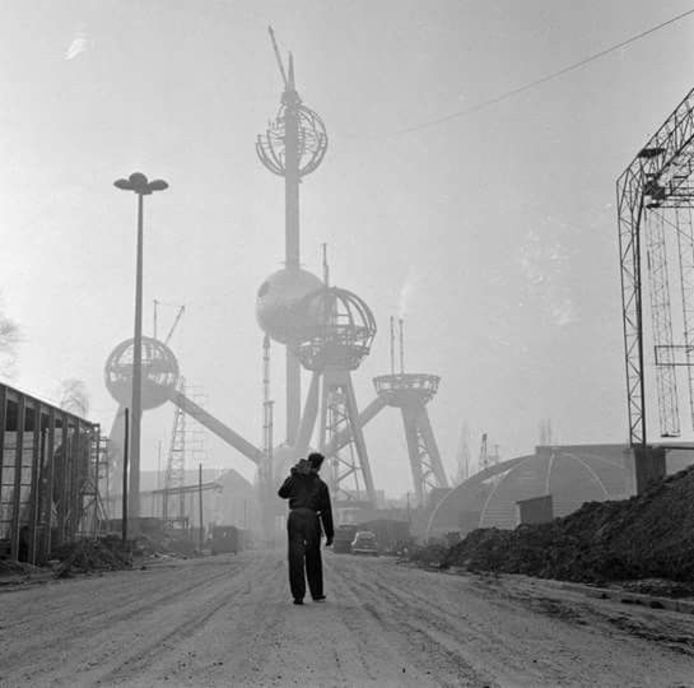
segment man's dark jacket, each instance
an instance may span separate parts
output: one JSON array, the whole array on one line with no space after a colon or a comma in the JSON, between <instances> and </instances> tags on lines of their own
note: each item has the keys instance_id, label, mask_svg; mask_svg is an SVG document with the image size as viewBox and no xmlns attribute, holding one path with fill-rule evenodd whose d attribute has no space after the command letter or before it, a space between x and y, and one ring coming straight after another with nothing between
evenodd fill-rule
<instances>
[{"instance_id":1,"label":"man's dark jacket","mask_svg":"<svg viewBox=\"0 0 694 688\"><path fill-rule=\"evenodd\" d=\"M284 499L289 499L289 509L307 508L316 512L320 517L325 535L328 540L332 540L334 536L334 530L329 492L327 486L316 473L303 473L293 469L278 491L278 495Z\"/></svg>"}]
</instances>

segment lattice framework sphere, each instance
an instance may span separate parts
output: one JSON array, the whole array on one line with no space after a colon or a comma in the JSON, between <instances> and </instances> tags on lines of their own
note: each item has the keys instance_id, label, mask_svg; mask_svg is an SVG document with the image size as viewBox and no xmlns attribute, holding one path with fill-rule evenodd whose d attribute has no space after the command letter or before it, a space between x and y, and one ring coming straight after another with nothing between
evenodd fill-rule
<instances>
[{"instance_id":1,"label":"lattice framework sphere","mask_svg":"<svg viewBox=\"0 0 694 688\"><path fill-rule=\"evenodd\" d=\"M314 328L307 329L303 339L296 347L297 354L303 366L309 370L323 370L328 366L336 366L351 370L357 369L364 357L368 355L377 330L373 313L363 299L352 292L338 287L325 287L306 296L298 308L300 313L309 313L319 322Z\"/></svg>"},{"instance_id":2,"label":"lattice framework sphere","mask_svg":"<svg viewBox=\"0 0 694 688\"><path fill-rule=\"evenodd\" d=\"M175 393L179 377L179 368L175 355L167 345L154 338L142 337L142 410L150 410L162 405ZM134 350L134 341L131 337L117 345L108 358L104 370L106 387L115 400L123 406L131 405Z\"/></svg>"},{"instance_id":3,"label":"lattice framework sphere","mask_svg":"<svg viewBox=\"0 0 694 688\"><path fill-rule=\"evenodd\" d=\"M317 113L303 105L299 103L289 103L283 102L275 119L269 126L265 133L257 136L256 151L260 160L265 167L276 175L282 176L286 175L286 151L287 125L288 115L297 119L297 134L298 172L301 177L308 175L320 165L327 151L328 142L327 131L324 123Z\"/></svg>"}]
</instances>

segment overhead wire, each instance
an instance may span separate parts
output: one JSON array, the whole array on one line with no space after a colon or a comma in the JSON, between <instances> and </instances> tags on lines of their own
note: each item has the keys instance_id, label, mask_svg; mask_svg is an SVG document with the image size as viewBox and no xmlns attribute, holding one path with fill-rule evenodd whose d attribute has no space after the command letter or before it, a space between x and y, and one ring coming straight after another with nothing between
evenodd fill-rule
<instances>
[{"instance_id":1,"label":"overhead wire","mask_svg":"<svg viewBox=\"0 0 694 688\"><path fill-rule=\"evenodd\" d=\"M463 117L480 111L498 103L502 102L582 67L664 28L694 13L694 8L680 14L609 47L595 53L572 64L520 86L466 108L432 120L395 131L394 135L401 135L440 125L455 119Z\"/></svg>"}]
</instances>

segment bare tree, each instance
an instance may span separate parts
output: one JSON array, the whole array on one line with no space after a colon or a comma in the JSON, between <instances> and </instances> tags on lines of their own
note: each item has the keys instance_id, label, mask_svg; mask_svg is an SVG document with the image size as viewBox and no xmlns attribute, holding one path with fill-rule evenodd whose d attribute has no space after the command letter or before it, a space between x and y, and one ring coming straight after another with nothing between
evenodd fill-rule
<instances>
[{"instance_id":1,"label":"bare tree","mask_svg":"<svg viewBox=\"0 0 694 688\"><path fill-rule=\"evenodd\" d=\"M82 417L86 417L89 411L89 395L84 381L77 379L65 379L60 384L59 396L60 400L59 404L60 408L73 414Z\"/></svg>"},{"instance_id":2,"label":"bare tree","mask_svg":"<svg viewBox=\"0 0 694 688\"><path fill-rule=\"evenodd\" d=\"M16 361L16 347L20 339L20 333L17 324L12 320L0 312L0 374L11 379L16 373L15 367Z\"/></svg>"}]
</instances>

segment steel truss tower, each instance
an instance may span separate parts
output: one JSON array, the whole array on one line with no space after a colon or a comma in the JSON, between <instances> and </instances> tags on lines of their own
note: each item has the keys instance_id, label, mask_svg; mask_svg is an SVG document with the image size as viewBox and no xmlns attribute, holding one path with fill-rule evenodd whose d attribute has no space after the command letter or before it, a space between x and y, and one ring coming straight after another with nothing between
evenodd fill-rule
<instances>
[{"instance_id":1,"label":"steel truss tower","mask_svg":"<svg viewBox=\"0 0 694 688\"><path fill-rule=\"evenodd\" d=\"M184 492L180 489L185 485L186 430L186 415L180 406L176 406L166 469L163 500L162 517L165 522L170 520L183 521L186 517ZM174 517L169 504L170 493L178 494L178 508ZM181 395L185 395L185 380L181 376L178 390Z\"/></svg>"},{"instance_id":2,"label":"steel truss tower","mask_svg":"<svg viewBox=\"0 0 694 688\"><path fill-rule=\"evenodd\" d=\"M694 412L694 254L694 234L692 230L691 209L694 203L694 92L693 88L641 150L617 181L617 197L625 354L630 445L646 445L646 411L643 279L643 249L645 244L651 325L650 338L654 345L655 376L661 435L667 437L679 436L680 432L677 367L686 367L690 402L690 411ZM673 313L670 284L672 280L679 281L680 312ZM682 333L680 343L675 343L674 329ZM668 252L677 252L677 261L668 260Z\"/></svg>"},{"instance_id":3,"label":"steel truss tower","mask_svg":"<svg viewBox=\"0 0 694 688\"><path fill-rule=\"evenodd\" d=\"M321 418L319 446L329 458L331 463L330 480L335 502L367 501L374 505L377 501L367 448L362 429L358 421L359 417L354 389L349 371L335 368L325 370L323 374L323 388L320 414ZM342 433L348 434L349 440L343 445L329 452L327 448Z\"/></svg>"},{"instance_id":4,"label":"steel truss tower","mask_svg":"<svg viewBox=\"0 0 694 688\"><path fill-rule=\"evenodd\" d=\"M296 449L299 456L307 452L320 412L319 433L319 448L329 462L331 490L337 505L365 503L375 506L377 501L366 444L362 428L364 418L359 414L351 376L368 353L376 331L374 316L364 301L351 292L335 287L326 287L305 298L302 308L314 313L322 314L318 321L323 323L296 348L299 360L313 374L297 436Z\"/></svg>"},{"instance_id":5,"label":"steel truss tower","mask_svg":"<svg viewBox=\"0 0 694 688\"><path fill-rule=\"evenodd\" d=\"M421 507L425 505L426 497L434 488L448 488L448 482L426 408L427 403L436 395L440 379L437 375L414 373L405 373L404 352L404 320L399 318L399 357L400 369L399 374L395 372L396 351L395 320L392 316L390 322L390 348L391 374L376 377L373 381L377 394L384 406L400 408L408 451L408 455L417 505Z\"/></svg>"},{"instance_id":6,"label":"steel truss tower","mask_svg":"<svg viewBox=\"0 0 694 688\"><path fill-rule=\"evenodd\" d=\"M358 416L350 377L344 370L325 370L323 399L329 400L322 405L322 426L329 429L321 435L321 448L326 457L332 457L334 473L340 481L362 472L365 485L372 483L363 431L366 425L388 406L400 408L402 417L414 487L419 505L423 505L427 495L433 488L445 488L449 487L426 407L437 391L440 378L434 375L415 373L405 373L402 325L400 320L400 373L395 373L394 327L391 318L391 374L373 378L377 395ZM317 412L320 376L314 373L299 433L299 449L306 450ZM364 327L356 330L364 333Z\"/></svg>"},{"instance_id":7,"label":"steel truss tower","mask_svg":"<svg viewBox=\"0 0 694 688\"><path fill-rule=\"evenodd\" d=\"M300 255L299 186L301 179L317 169L326 154L328 140L325 126L318 114L303 105L295 85L293 58L290 54L286 73L278 50L273 31L269 29L274 50L284 85L280 110L264 135L259 135L256 144L256 152L261 163L272 173L283 177L285 184L285 269L296 276L300 271ZM301 367L291 343L287 343L286 352L286 432L288 445L294 444L300 420L301 408Z\"/></svg>"},{"instance_id":8,"label":"steel truss tower","mask_svg":"<svg viewBox=\"0 0 694 688\"><path fill-rule=\"evenodd\" d=\"M675 209L678 230L677 234L680 275L680 290L682 302L682 311L687 378L687 385L689 393L689 404L690 416L694 425L694 230L693 217L691 208Z\"/></svg>"},{"instance_id":9,"label":"steel truss tower","mask_svg":"<svg viewBox=\"0 0 694 688\"><path fill-rule=\"evenodd\" d=\"M424 506L426 496L431 489L439 487L443 488L448 487L448 482L426 408L426 404L433 398L437 391L440 378L436 375L404 373L374 377L374 384L378 395L385 399L387 404L401 410L415 494L418 506Z\"/></svg>"},{"instance_id":10,"label":"steel truss tower","mask_svg":"<svg viewBox=\"0 0 694 688\"><path fill-rule=\"evenodd\" d=\"M263 419L262 434L262 458L258 464L258 481L259 499L261 506L261 524L263 537L272 542L275 528L274 524L276 516L283 513L285 509L279 510L279 501L276 497L276 487L274 483L273 459L274 455L273 445L274 423L274 402L271 398L271 344L270 337L266 334L263 339L262 374L263 399L262 404Z\"/></svg>"}]
</instances>

